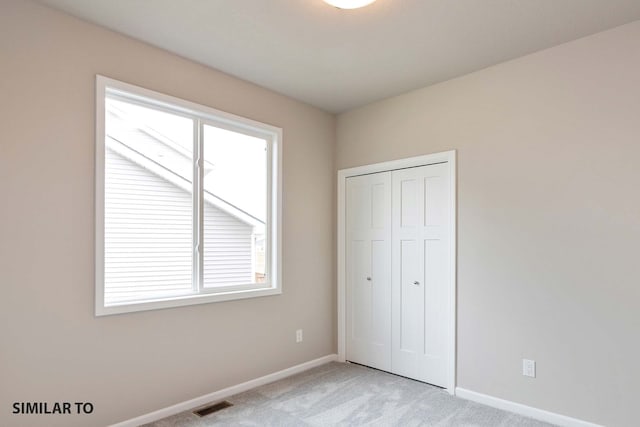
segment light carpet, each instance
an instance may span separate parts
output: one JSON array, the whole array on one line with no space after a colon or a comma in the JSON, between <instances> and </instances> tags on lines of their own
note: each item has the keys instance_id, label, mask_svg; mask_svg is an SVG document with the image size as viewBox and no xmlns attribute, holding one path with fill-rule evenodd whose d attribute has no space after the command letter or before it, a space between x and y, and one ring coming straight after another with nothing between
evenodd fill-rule
<instances>
[{"instance_id":1,"label":"light carpet","mask_svg":"<svg viewBox=\"0 0 640 427\"><path fill-rule=\"evenodd\" d=\"M552 425L451 396L444 390L434 386L358 365L333 362L287 378L228 398L234 406L200 418L188 411L145 425L154 427L257 426L301 427L306 426L410 426L525 427L547 427Z\"/></svg>"}]
</instances>

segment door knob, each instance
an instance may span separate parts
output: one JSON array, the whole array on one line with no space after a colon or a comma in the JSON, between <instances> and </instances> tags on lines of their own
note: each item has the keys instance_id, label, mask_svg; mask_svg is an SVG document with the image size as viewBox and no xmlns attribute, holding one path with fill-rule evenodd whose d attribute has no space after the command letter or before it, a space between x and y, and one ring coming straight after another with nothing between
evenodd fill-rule
<instances>
[{"instance_id":1,"label":"door knob","mask_svg":"<svg viewBox=\"0 0 640 427\"><path fill-rule=\"evenodd\" d=\"M367 282L368 281L371 281L373 279L370 277L366 277Z\"/></svg>"},{"instance_id":2,"label":"door knob","mask_svg":"<svg viewBox=\"0 0 640 427\"><path fill-rule=\"evenodd\" d=\"M420 285L420 282L418 281L414 281L413 284L416 285Z\"/></svg>"}]
</instances>

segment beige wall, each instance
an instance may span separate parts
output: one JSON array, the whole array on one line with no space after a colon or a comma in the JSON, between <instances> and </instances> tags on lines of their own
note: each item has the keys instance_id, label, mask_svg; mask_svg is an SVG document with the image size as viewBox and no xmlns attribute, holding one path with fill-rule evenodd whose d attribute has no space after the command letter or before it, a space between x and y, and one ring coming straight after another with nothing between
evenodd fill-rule
<instances>
[{"instance_id":1,"label":"beige wall","mask_svg":"<svg viewBox=\"0 0 640 427\"><path fill-rule=\"evenodd\" d=\"M640 21L459 78L348 112L338 117L337 167L342 168L452 149L458 150L458 227L458 386L562 414L612 426L638 426L637 400L640 381L640 192ZM521 375L521 358L536 359L539 377L532 380Z\"/></svg>"},{"instance_id":2,"label":"beige wall","mask_svg":"<svg viewBox=\"0 0 640 427\"><path fill-rule=\"evenodd\" d=\"M24 0L0 0L0 287L0 426L92 426L121 421L334 352L334 242L331 231L334 225L334 170L335 118L327 113L144 44ZM280 296L95 318L93 314L94 233L94 74L98 73L284 128L284 293ZM13 401L91 401L96 406L93 416L31 417L10 415ZM294 344L295 328L304 328L305 343Z\"/></svg>"}]
</instances>

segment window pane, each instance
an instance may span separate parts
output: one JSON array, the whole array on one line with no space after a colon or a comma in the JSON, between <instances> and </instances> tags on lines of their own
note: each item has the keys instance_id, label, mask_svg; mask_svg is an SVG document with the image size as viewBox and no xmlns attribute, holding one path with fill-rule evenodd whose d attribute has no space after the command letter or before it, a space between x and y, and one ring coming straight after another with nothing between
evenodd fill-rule
<instances>
[{"instance_id":1,"label":"window pane","mask_svg":"<svg viewBox=\"0 0 640 427\"><path fill-rule=\"evenodd\" d=\"M204 278L203 287L212 287L267 282L266 259L265 225L267 221L267 142L263 139L248 136L243 134L205 125L203 138L204 164L204 244Z\"/></svg>"},{"instance_id":2,"label":"window pane","mask_svg":"<svg viewBox=\"0 0 640 427\"><path fill-rule=\"evenodd\" d=\"M106 98L105 103L106 110L105 137L105 305L128 301L154 299L192 292L193 226L192 177L193 120L114 99Z\"/></svg>"}]
</instances>

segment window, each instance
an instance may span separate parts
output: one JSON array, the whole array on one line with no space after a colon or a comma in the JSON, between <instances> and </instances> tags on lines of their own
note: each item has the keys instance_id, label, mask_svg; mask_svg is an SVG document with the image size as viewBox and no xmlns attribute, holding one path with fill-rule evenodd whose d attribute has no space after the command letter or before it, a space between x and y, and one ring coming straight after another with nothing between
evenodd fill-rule
<instances>
[{"instance_id":1,"label":"window","mask_svg":"<svg viewBox=\"0 0 640 427\"><path fill-rule=\"evenodd\" d=\"M280 245L281 129L97 75L96 162L96 315L102 315L277 294L281 292Z\"/></svg>"}]
</instances>

